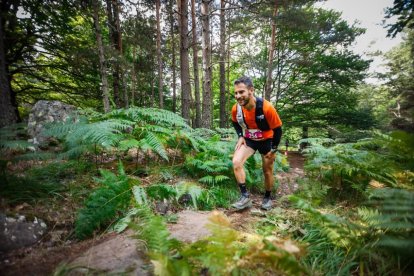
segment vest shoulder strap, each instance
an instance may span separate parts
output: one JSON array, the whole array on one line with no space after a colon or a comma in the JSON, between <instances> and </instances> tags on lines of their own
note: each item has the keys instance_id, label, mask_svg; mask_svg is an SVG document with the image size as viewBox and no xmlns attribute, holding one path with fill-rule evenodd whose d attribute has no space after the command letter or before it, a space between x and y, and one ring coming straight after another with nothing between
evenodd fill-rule
<instances>
[{"instance_id":1,"label":"vest shoulder strap","mask_svg":"<svg viewBox=\"0 0 414 276\"><path fill-rule=\"evenodd\" d=\"M255 121L257 125L260 130L269 130L270 128L266 119L264 115L263 109L264 101L262 98L258 97L256 97L256 103L255 116Z\"/></svg>"},{"instance_id":2,"label":"vest shoulder strap","mask_svg":"<svg viewBox=\"0 0 414 276\"><path fill-rule=\"evenodd\" d=\"M246 129L248 128L246 123L245 122L242 108L238 103L237 106L237 111L236 118L238 123L242 128Z\"/></svg>"}]
</instances>

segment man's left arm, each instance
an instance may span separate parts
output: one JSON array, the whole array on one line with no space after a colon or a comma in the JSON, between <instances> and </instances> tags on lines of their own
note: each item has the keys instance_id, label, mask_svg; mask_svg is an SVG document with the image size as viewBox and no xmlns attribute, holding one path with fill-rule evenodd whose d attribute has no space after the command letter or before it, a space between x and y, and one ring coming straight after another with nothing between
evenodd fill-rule
<instances>
[{"instance_id":1,"label":"man's left arm","mask_svg":"<svg viewBox=\"0 0 414 276\"><path fill-rule=\"evenodd\" d=\"M279 144L281 140L282 132L282 127L280 126L273 129L272 147L272 150L270 150L274 153L276 152Z\"/></svg>"}]
</instances>

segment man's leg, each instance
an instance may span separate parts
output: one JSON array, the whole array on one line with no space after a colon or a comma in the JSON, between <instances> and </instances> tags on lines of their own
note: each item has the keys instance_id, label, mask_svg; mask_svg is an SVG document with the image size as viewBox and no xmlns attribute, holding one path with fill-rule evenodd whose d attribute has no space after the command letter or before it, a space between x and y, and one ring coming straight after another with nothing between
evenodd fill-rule
<instances>
[{"instance_id":1,"label":"man's leg","mask_svg":"<svg viewBox=\"0 0 414 276\"><path fill-rule=\"evenodd\" d=\"M270 197L274 184L274 175L273 173L274 159L273 155L262 155L263 170L265 183L265 194L262 205L262 208L268 210L270 209L272 205Z\"/></svg>"},{"instance_id":2,"label":"man's leg","mask_svg":"<svg viewBox=\"0 0 414 276\"><path fill-rule=\"evenodd\" d=\"M247 192L245 181L246 177L244 169L244 164L248 158L254 154L255 150L243 144L240 148L235 151L233 158L233 164L234 174L242 194L239 200L232 205L235 208L240 210L250 206L251 205L251 201Z\"/></svg>"},{"instance_id":3,"label":"man's leg","mask_svg":"<svg viewBox=\"0 0 414 276\"><path fill-rule=\"evenodd\" d=\"M244 164L248 158L254 154L255 152L253 149L245 145L242 145L239 149L235 151L233 158L233 168L236 179L238 183L245 183L245 179L246 177L244 169Z\"/></svg>"}]
</instances>

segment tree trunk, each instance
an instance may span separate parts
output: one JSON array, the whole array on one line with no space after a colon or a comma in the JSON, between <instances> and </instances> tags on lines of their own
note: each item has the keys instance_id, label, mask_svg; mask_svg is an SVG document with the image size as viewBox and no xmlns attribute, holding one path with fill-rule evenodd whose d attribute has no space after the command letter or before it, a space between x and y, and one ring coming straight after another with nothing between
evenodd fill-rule
<instances>
[{"instance_id":1,"label":"tree trunk","mask_svg":"<svg viewBox=\"0 0 414 276\"><path fill-rule=\"evenodd\" d=\"M206 128L211 129L212 125L212 96L211 83L212 79L211 56L210 31L210 19L209 8L211 0L202 0L201 8L202 28L202 45L203 67L203 92L204 90L203 99L202 112L203 116L202 121L202 127Z\"/></svg>"},{"instance_id":2,"label":"tree trunk","mask_svg":"<svg viewBox=\"0 0 414 276\"><path fill-rule=\"evenodd\" d=\"M136 74L135 67L136 51L136 47L134 44L132 54L133 56L132 69L131 82L132 80L131 95L131 106L133 106L135 105L135 101L136 85Z\"/></svg>"},{"instance_id":3,"label":"tree trunk","mask_svg":"<svg viewBox=\"0 0 414 276\"><path fill-rule=\"evenodd\" d=\"M196 18L195 13L196 7L195 0L191 0L191 4L192 26L192 34L193 40L192 44L193 54L193 64L194 76L195 98L195 107L196 111L195 122L195 127L197 128L201 127L201 108L200 95L199 76L198 53L198 40L196 30Z\"/></svg>"},{"instance_id":4,"label":"tree trunk","mask_svg":"<svg viewBox=\"0 0 414 276\"><path fill-rule=\"evenodd\" d=\"M221 128L225 128L227 124L227 120L226 111L227 110L226 103L226 73L225 71L226 53L225 45L226 41L226 33L225 8L225 4L224 0L221 0L220 19L220 42L219 57L219 61L220 81L219 79L220 87L220 120L219 125Z\"/></svg>"},{"instance_id":5,"label":"tree trunk","mask_svg":"<svg viewBox=\"0 0 414 276\"><path fill-rule=\"evenodd\" d=\"M273 61L275 45L276 27L276 17L278 9L278 2L279 1L275 0L275 5L273 13L272 22L272 28L268 57L268 64L266 81L265 94L265 99L270 100L272 88L272 81Z\"/></svg>"},{"instance_id":6,"label":"tree trunk","mask_svg":"<svg viewBox=\"0 0 414 276\"><path fill-rule=\"evenodd\" d=\"M108 26L111 45L114 50L115 56L117 57L117 61L115 63L112 74L113 78L113 87L114 101L117 108L122 108L122 102L120 94L120 72L119 57L122 53L122 45L120 29L119 16L118 5L117 0L106 0L107 6Z\"/></svg>"},{"instance_id":7,"label":"tree trunk","mask_svg":"<svg viewBox=\"0 0 414 276\"><path fill-rule=\"evenodd\" d=\"M174 23L173 0L170 0L170 5L169 9L170 17L170 26L171 38L172 58L172 69L171 67L172 73L172 90L173 88L172 110L175 114L176 110L176 55L174 30Z\"/></svg>"},{"instance_id":8,"label":"tree trunk","mask_svg":"<svg viewBox=\"0 0 414 276\"><path fill-rule=\"evenodd\" d=\"M102 86L102 95L104 110L105 113L110 112L111 109L109 99L108 83L106 70L104 50L102 39L101 28L99 22L99 3L101 2L96 1L92 1L93 15L96 39L98 48L99 66L101 78Z\"/></svg>"},{"instance_id":9,"label":"tree trunk","mask_svg":"<svg viewBox=\"0 0 414 276\"><path fill-rule=\"evenodd\" d=\"M190 124L190 100L191 90L189 68L188 31L188 4L187 0L178 0L179 13L180 17L179 23L180 35L180 59L181 81L181 86L182 92L181 97L181 101L182 117Z\"/></svg>"},{"instance_id":10,"label":"tree trunk","mask_svg":"<svg viewBox=\"0 0 414 276\"><path fill-rule=\"evenodd\" d=\"M159 93L159 106L162 110L164 108L163 95L163 66L162 62L161 41L161 37L160 16L160 9L161 3L160 5L160 0L156 0L156 14L157 34L157 40L156 45L157 49L158 69L158 73L159 83L158 87Z\"/></svg>"},{"instance_id":11,"label":"tree trunk","mask_svg":"<svg viewBox=\"0 0 414 276\"><path fill-rule=\"evenodd\" d=\"M17 105L14 92L11 86L11 77L9 73L8 66L6 60L6 50L4 41L5 37L3 13L3 7L0 12L0 128L20 121L20 117L18 112Z\"/></svg>"}]
</instances>

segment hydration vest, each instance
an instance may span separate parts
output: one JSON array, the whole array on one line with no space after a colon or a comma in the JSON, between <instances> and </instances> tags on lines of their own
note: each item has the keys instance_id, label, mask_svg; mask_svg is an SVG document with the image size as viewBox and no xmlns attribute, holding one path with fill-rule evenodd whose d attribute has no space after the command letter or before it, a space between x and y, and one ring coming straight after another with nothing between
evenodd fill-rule
<instances>
[{"instance_id":1,"label":"hydration vest","mask_svg":"<svg viewBox=\"0 0 414 276\"><path fill-rule=\"evenodd\" d=\"M263 131L267 130L271 130L266 119L263 112L263 103L264 103L263 99L259 97L254 97L256 98L255 119L256 124L258 128L259 129ZM244 119L243 111L241 106L237 103L237 112L236 117L237 121L242 128L247 129L249 128Z\"/></svg>"}]
</instances>

